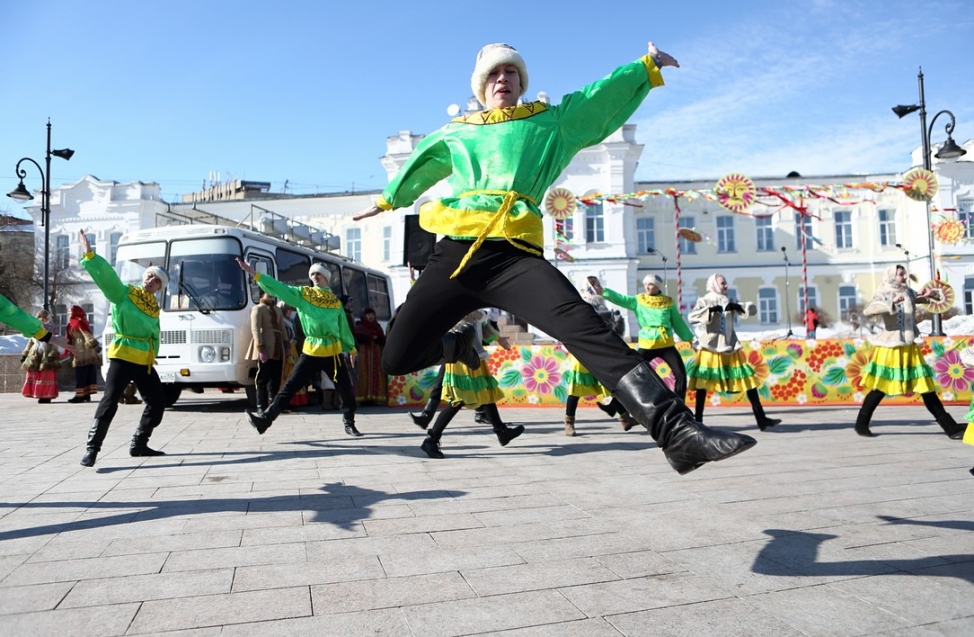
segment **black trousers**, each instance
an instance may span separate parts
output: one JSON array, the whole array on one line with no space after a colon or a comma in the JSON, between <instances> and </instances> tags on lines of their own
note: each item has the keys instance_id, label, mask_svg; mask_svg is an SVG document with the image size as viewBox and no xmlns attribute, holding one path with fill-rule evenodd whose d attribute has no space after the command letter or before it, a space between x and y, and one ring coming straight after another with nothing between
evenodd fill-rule
<instances>
[{"instance_id":1,"label":"black trousers","mask_svg":"<svg viewBox=\"0 0 974 637\"><path fill-rule=\"evenodd\" d=\"M687 372L681 355L675 346L653 349L639 349L638 352L643 360L650 363L658 358L663 360L671 369L674 377L675 383L674 393L679 397L681 401L686 401L687 382Z\"/></svg>"},{"instance_id":2,"label":"black trousers","mask_svg":"<svg viewBox=\"0 0 974 637\"><path fill-rule=\"evenodd\" d=\"M165 398L161 381L154 367L149 368L144 364L138 364L119 359L111 359L105 381L106 387L95 413L95 419L104 424L110 424L118 409L119 400L130 382L134 382L143 399L145 406L139 424L139 429L150 433L162 420L165 408Z\"/></svg>"},{"instance_id":3,"label":"black trousers","mask_svg":"<svg viewBox=\"0 0 974 637\"><path fill-rule=\"evenodd\" d=\"M614 391L620 380L644 360L606 325L565 276L547 261L522 250L503 240L486 241L472 257L461 274L453 279L449 278L473 242L444 238L437 243L425 269L409 292L389 333L383 355L383 368L389 375L402 375L440 363L443 357L442 336L469 312L486 307L496 307L522 318L559 341L610 391Z\"/></svg>"},{"instance_id":4,"label":"black trousers","mask_svg":"<svg viewBox=\"0 0 974 637\"><path fill-rule=\"evenodd\" d=\"M350 378L344 356L333 357L329 356L325 357L313 356L302 353L290 374L284 385L275 396L270 406L266 411L266 415L273 421L284 409L295 394L310 383L312 378L324 371L333 380L342 400L341 410L346 421L353 422L356 409L356 401L353 384ZM337 370L335 365L337 359Z\"/></svg>"},{"instance_id":5,"label":"black trousers","mask_svg":"<svg viewBox=\"0 0 974 637\"><path fill-rule=\"evenodd\" d=\"M264 411L268 406L269 400L277 394L280 388L280 383L283 365L283 360L268 359L265 363L258 361L257 372L255 379L256 398L257 406Z\"/></svg>"}]
</instances>

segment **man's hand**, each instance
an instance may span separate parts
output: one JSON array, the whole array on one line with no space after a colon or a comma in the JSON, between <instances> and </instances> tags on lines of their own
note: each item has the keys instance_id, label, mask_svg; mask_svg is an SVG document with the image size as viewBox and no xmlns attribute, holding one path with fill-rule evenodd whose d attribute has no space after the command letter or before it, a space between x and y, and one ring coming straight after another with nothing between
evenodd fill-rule
<instances>
[{"instance_id":1,"label":"man's hand","mask_svg":"<svg viewBox=\"0 0 974 637\"><path fill-rule=\"evenodd\" d=\"M90 243L85 232L82 229L79 233L79 242L81 246L83 256L91 252L91 248Z\"/></svg>"},{"instance_id":2,"label":"man's hand","mask_svg":"<svg viewBox=\"0 0 974 637\"><path fill-rule=\"evenodd\" d=\"M659 50L651 40L648 44L648 51L650 56L652 56L658 67L662 68L668 66L679 68L680 66L677 60L670 55Z\"/></svg>"},{"instance_id":3,"label":"man's hand","mask_svg":"<svg viewBox=\"0 0 974 637\"><path fill-rule=\"evenodd\" d=\"M513 346L509 338L505 336L498 336L497 341L502 348L506 350L510 350Z\"/></svg>"},{"instance_id":4,"label":"man's hand","mask_svg":"<svg viewBox=\"0 0 974 637\"><path fill-rule=\"evenodd\" d=\"M261 350L258 354L259 361L262 363L266 363L268 360L268 355L265 350Z\"/></svg>"},{"instance_id":5,"label":"man's hand","mask_svg":"<svg viewBox=\"0 0 974 637\"><path fill-rule=\"evenodd\" d=\"M356 221L370 217L374 216L382 212L382 209L377 206L373 205L373 206L356 215L351 218Z\"/></svg>"},{"instance_id":6,"label":"man's hand","mask_svg":"<svg viewBox=\"0 0 974 637\"><path fill-rule=\"evenodd\" d=\"M242 270L246 272L249 276L256 276L256 271L250 264L246 262L241 260L240 258L235 258L236 261Z\"/></svg>"}]
</instances>

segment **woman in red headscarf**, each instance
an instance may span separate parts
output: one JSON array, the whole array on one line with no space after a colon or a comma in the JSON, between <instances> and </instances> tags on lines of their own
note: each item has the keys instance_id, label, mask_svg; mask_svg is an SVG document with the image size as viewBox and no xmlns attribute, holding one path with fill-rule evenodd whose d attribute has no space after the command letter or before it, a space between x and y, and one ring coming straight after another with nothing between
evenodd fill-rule
<instances>
[{"instance_id":1,"label":"woman in red headscarf","mask_svg":"<svg viewBox=\"0 0 974 637\"><path fill-rule=\"evenodd\" d=\"M381 368L382 350L385 345L386 337L381 325L376 320L376 314L374 309L368 307L363 310L360 320L355 323L354 334L358 349L357 376L355 390L357 399L360 404L374 403L387 404L387 377Z\"/></svg>"},{"instance_id":2,"label":"woman in red headscarf","mask_svg":"<svg viewBox=\"0 0 974 637\"><path fill-rule=\"evenodd\" d=\"M84 309L76 305L72 305L67 331L67 342L75 348L72 364L75 370L76 384L76 392L74 397L67 401L71 403L91 402L91 396L97 394L97 366L101 364L100 346L94 337Z\"/></svg>"}]
</instances>

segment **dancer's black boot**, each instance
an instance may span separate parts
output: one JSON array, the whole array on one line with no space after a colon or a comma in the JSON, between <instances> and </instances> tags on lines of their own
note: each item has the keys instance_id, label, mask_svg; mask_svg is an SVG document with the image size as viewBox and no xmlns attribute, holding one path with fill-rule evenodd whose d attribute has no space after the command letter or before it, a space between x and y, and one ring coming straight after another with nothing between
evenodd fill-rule
<instances>
[{"instance_id":1,"label":"dancer's black boot","mask_svg":"<svg viewBox=\"0 0 974 637\"><path fill-rule=\"evenodd\" d=\"M695 392L695 420L699 423L703 424L703 416L705 407L707 390L705 389L697 389Z\"/></svg>"},{"instance_id":2,"label":"dancer's black boot","mask_svg":"<svg viewBox=\"0 0 974 637\"><path fill-rule=\"evenodd\" d=\"M424 407L422 411L418 414L409 413L409 415L415 425L422 429L426 430L435 415L440 402L440 396L436 395L435 397L431 396Z\"/></svg>"},{"instance_id":3,"label":"dancer's black boot","mask_svg":"<svg viewBox=\"0 0 974 637\"><path fill-rule=\"evenodd\" d=\"M101 449L102 444L110 426L110 421L102 420L95 418L93 421L90 429L86 446L86 452L80 462L81 465L88 467L94 466L97 456Z\"/></svg>"},{"instance_id":4,"label":"dancer's black boot","mask_svg":"<svg viewBox=\"0 0 974 637\"><path fill-rule=\"evenodd\" d=\"M524 425L518 425L511 428L501 420L496 404L483 405L484 412L493 430L502 446L506 446L511 441L521 435L524 430Z\"/></svg>"},{"instance_id":5,"label":"dancer's black boot","mask_svg":"<svg viewBox=\"0 0 974 637\"><path fill-rule=\"evenodd\" d=\"M442 336L443 354L443 362L448 363L461 362L473 371L480 367L480 358L475 346L477 337L477 330L472 324L466 323L460 327Z\"/></svg>"},{"instance_id":6,"label":"dancer's black boot","mask_svg":"<svg viewBox=\"0 0 974 637\"><path fill-rule=\"evenodd\" d=\"M885 395L884 393L878 390L872 390L865 397L858 413L855 425L855 430L858 435L865 437L875 437L870 428L870 424L873 413Z\"/></svg>"},{"instance_id":7,"label":"dancer's black boot","mask_svg":"<svg viewBox=\"0 0 974 637\"><path fill-rule=\"evenodd\" d=\"M481 424L491 424L484 410L484 406L480 406L475 409L474 418L474 422Z\"/></svg>"},{"instance_id":8,"label":"dancer's black boot","mask_svg":"<svg viewBox=\"0 0 974 637\"><path fill-rule=\"evenodd\" d=\"M954 419L944 408L942 403L937 396L935 392L929 392L920 395L925 405L930 412L949 438L955 440L959 440L963 439L966 428L966 423L962 424L957 423Z\"/></svg>"},{"instance_id":9,"label":"dancer's black boot","mask_svg":"<svg viewBox=\"0 0 974 637\"><path fill-rule=\"evenodd\" d=\"M135 431L130 447L130 456L135 457L142 457L161 456L166 454L162 451L151 449L147 444L148 440L151 435L151 430L147 430L140 428Z\"/></svg>"},{"instance_id":10,"label":"dancer's black boot","mask_svg":"<svg viewBox=\"0 0 974 637\"><path fill-rule=\"evenodd\" d=\"M347 435L355 437L360 437L364 435L358 430L355 425L353 416L344 416L343 419L344 430Z\"/></svg>"},{"instance_id":11,"label":"dancer's black boot","mask_svg":"<svg viewBox=\"0 0 974 637\"><path fill-rule=\"evenodd\" d=\"M752 389L745 392L750 402L760 431L764 431L769 428L781 423L781 420L768 417L765 413L759 398L757 389Z\"/></svg>"},{"instance_id":12,"label":"dancer's black boot","mask_svg":"<svg viewBox=\"0 0 974 637\"><path fill-rule=\"evenodd\" d=\"M749 436L707 427L694 421L692 414L682 401L673 393L653 371L648 363L642 362L621 379L614 394L631 415L646 428L663 451L670 465L681 475L691 472L706 463L725 459L756 445L756 440Z\"/></svg>"}]
</instances>

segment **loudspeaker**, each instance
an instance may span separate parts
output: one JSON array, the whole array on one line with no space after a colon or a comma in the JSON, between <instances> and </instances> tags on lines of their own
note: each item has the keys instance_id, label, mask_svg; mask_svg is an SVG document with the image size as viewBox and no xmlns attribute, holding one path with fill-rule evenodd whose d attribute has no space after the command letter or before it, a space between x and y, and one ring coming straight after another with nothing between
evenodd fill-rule
<instances>
[{"instance_id":1,"label":"loudspeaker","mask_svg":"<svg viewBox=\"0 0 974 637\"><path fill-rule=\"evenodd\" d=\"M425 268L432 253L436 242L436 234L425 230L419 225L419 215L404 215L404 229L403 266L411 265L415 269L420 270Z\"/></svg>"}]
</instances>

